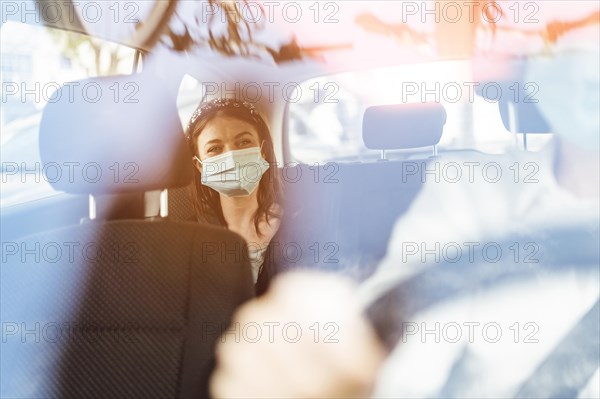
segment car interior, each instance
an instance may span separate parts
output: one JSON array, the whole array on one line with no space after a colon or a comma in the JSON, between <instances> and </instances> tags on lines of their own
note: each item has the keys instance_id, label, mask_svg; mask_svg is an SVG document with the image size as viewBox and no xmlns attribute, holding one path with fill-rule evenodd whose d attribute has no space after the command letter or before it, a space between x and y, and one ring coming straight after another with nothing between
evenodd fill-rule
<instances>
[{"instance_id":1,"label":"car interior","mask_svg":"<svg viewBox=\"0 0 600 399\"><path fill-rule=\"evenodd\" d=\"M57 43L62 35L78 34L132 49L133 63L123 56L118 73L80 73L76 79L57 79L53 100L44 102L19 123L9 112L22 112L6 98L8 87L3 84L2 195L1 217L2 263L0 270L2 332L0 397L29 398L133 397L170 398L210 397L209 380L215 366L215 347L240 306L255 296L248 256L248 242L230 230L196 222L192 198L192 156L183 131L197 103L221 97L248 98L249 87L275 87L274 93L297 93L299 101L266 98L267 91L254 103L269 124L278 162L275 166L283 184L283 213L275 255L283 270L306 268L333 272L361 282L371 276L386 254L395 223L406 214L428 180L435 165L457 155L482 162L506 159L512 152L534 156L554 134L534 102L520 101L476 90L477 103L485 113L449 101L401 101L396 93L379 97L351 92L348 81L359 86L361 76L375 79L382 68L438 69L437 79L457 79L447 67L472 65L466 57L440 57L402 47L408 38L377 34L383 50L371 58L361 29L352 54L347 56L343 39L304 49L304 59L269 64L256 57L236 56L207 47L186 51L172 50L185 45L187 36L165 28L180 2L157 2L146 17L162 31L138 29L137 36L111 37L111 29L70 24L2 19L2 40L28 36L12 33L13 26L52 31ZM392 347L401 334L388 308L412 293L409 289L393 291L368 312L383 341ZM557 242L570 242L570 248L595 248L597 233L561 231L538 239L551 247ZM427 274L418 288L440 293L429 298L431 304L441 302L462 290L449 276L440 287ZM338 84L341 106L311 100L317 92L306 88L323 81ZM492 79L509 94L513 85L526 86L518 58L501 77ZM134 101L115 101L115 89L135 85ZM331 132L329 148L304 127ZM597 269L596 253L579 252L585 265ZM103 95L90 102L86 92L71 87L92 87ZM9 74L9 54L3 53L4 82L14 76ZM64 54L60 62L76 69L77 50L71 60ZM44 171L44 183L29 184L38 169ZM35 154L32 162L40 165L32 173L23 154ZM481 134L496 151L486 151L476 135ZM469 282L484 287L486 278L476 275ZM280 58L294 49L295 41L277 53ZM331 105L338 118L331 124L326 113ZM423 303L402 310L404 315L416 312ZM410 79L399 76L391 92ZM590 326L578 337L594 335ZM371 10L367 2L359 2L364 12ZM314 155L303 159L294 155L303 152ZM455 122L463 111L472 116ZM488 278L501 278L506 269ZM163 45L168 36L173 47Z\"/></svg>"}]
</instances>

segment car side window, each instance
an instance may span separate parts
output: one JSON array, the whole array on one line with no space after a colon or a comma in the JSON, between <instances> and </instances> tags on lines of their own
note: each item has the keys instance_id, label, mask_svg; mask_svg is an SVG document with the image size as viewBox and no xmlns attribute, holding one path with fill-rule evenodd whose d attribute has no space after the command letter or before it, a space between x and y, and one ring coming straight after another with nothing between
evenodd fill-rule
<instances>
[{"instance_id":1,"label":"car side window","mask_svg":"<svg viewBox=\"0 0 600 399\"><path fill-rule=\"evenodd\" d=\"M97 76L101 76L131 73L135 50L125 46L80 34L51 28L10 21L4 23L1 28L1 70L2 104L0 120L1 163L2 195L0 201L0 206L4 207L57 194L50 185L41 165L38 146L39 126L43 109L48 102L56 101L55 93L60 86L66 82ZM86 88L74 86L74 90L86 90ZM94 94L91 87L89 96Z\"/></svg>"}]
</instances>

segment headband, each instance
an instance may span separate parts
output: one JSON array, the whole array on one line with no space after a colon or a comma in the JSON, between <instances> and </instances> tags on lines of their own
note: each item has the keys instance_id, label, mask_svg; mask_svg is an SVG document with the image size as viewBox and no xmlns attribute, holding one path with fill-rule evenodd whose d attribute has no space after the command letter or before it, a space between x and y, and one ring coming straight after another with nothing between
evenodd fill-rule
<instances>
[{"instance_id":1,"label":"headband","mask_svg":"<svg viewBox=\"0 0 600 399\"><path fill-rule=\"evenodd\" d=\"M236 99L218 98L208 102L201 103L194 112L191 117L186 130L189 131L190 128L200 116L218 111L222 109L233 108L239 108L247 110L252 117L261 118L254 105L246 101L241 101Z\"/></svg>"}]
</instances>

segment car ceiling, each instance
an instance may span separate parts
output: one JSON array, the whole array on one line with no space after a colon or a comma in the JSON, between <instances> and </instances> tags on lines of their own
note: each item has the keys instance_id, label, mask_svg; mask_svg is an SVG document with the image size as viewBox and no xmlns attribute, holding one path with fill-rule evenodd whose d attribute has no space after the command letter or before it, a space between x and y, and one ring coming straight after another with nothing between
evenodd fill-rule
<instances>
[{"instance_id":1,"label":"car ceiling","mask_svg":"<svg viewBox=\"0 0 600 399\"><path fill-rule=\"evenodd\" d=\"M295 38L301 48L318 50L309 54L301 61L278 63L251 54L244 59L219 62L219 72L229 74L243 80L247 77L252 80L266 75L287 81L292 79L301 80L340 72L411 63L419 63L444 59L465 57L458 49L444 48L435 44L436 17L427 17L425 22L410 13L414 3L426 10L434 6L435 0L419 2L400 1L349 1L321 2L320 10L315 10L312 2L291 2L299 5L300 16L298 21L283 17L282 7L264 5L277 2L263 2L264 15L257 24L252 24L254 42L275 48ZM85 33L131 47L135 47L130 39L136 27L136 23L126 23L124 16L115 23L111 3L85 0L73 3L76 10L82 10L89 2L102 9L102 18L93 23L82 19L80 24L71 24L63 18L57 23L44 23L56 28ZM574 1L567 4L563 2L548 2L535 13L536 23L519 25L524 30L538 29L547 22L557 19L577 18L599 7L597 2ZM198 27L196 34L201 35L208 33L205 22L211 17L206 1L181 1L177 8L176 17L171 19L170 27L175 31L180 30L182 25ZM517 56L544 51L544 44L540 38L525 35L512 42L508 49L491 49L498 52L508 51L510 55ZM403 25L414 34L406 37L374 28L364 21L367 16L382 24ZM43 22L33 13L21 15L4 12L2 21L18 20L30 24L39 24ZM205 58L212 64L220 61L209 48L199 48L193 55L199 64L206 66ZM452 47L451 42L461 42L467 35L458 23L453 25L452 39L443 45ZM143 17L148 13L153 1L131 1L137 8L135 15ZM35 10L35 1L23 1L20 7L29 10ZM508 16L498 23L507 27L515 24ZM151 49L141 48L147 52Z\"/></svg>"},{"instance_id":2,"label":"car ceiling","mask_svg":"<svg viewBox=\"0 0 600 399\"><path fill-rule=\"evenodd\" d=\"M294 38L301 48L324 50L310 53L302 60L276 63L271 59L259 56L232 57L219 54L207 47L196 48L183 54L172 51L160 44L152 50L152 54L144 60L144 68L154 69L156 74L173 83L173 90L177 90L183 76L187 74L201 81L238 83L257 82L300 83L310 78L343 72L395 65L430 62L446 59L466 58L459 48L453 48L453 44L468 40L460 26L452 26L454 38L445 41L445 48L436 47L436 20L432 18L425 22L407 15L407 3L418 4L414 2L398 1L337 1L333 2L322 2L318 21L310 8L313 2L293 2L302 6L302 11L306 17L294 22L284 21L276 9L268 11L273 16L273 22L257 24L252 36L255 43L276 48ZM529 26L521 24L524 29L534 29L558 18L577 18L598 7L597 2L578 1L574 2L547 2L536 14L538 22ZM135 24L115 23L110 17L97 23L83 23L84 26L52 26L57 28L79 32L86 29L90 35L120 43L132 47L128 38L135 29ZM511 57L543 52L546 48L543 41L537 37L524 35L518 41L512 40L507 44L499 41L493 50L505 57ZM205 2L183 1L177 7L177 17L171 20L170 26L175 32L183 25L200 25L195 21L206 20ZM365 15L383 24L401 24L405 18L404 27L413 31L413 36L395 36L389 32L377 30L365 23ZM283 119L284 104L265 104L257 104L270 118L275 138L281 138L277 128ZM135 1L142 17L152 2ZM34 15L30 15L20 22L41 24ZM93 2L108 9L113 2ZM417 2L425 7L432 7L434 1ZM76 2L75 7L84 8L88 0ZM486 78L494 78L497 73L492 67ZM33 1L28 1L25 6L32 10L35 6ZM326 17L332 15L335 23L325 23ZM206 34L205 26L200 26L198 35ZM510 18L505 18L501 21L510 26ZM11 20L12 15L6 14L3 20ZM571 42L576 42L580 39L575 35ZM105 10L105 15L112 15L109 10ZM420 42L418 37L426 38Z\"/></svg>"}]
</instances>

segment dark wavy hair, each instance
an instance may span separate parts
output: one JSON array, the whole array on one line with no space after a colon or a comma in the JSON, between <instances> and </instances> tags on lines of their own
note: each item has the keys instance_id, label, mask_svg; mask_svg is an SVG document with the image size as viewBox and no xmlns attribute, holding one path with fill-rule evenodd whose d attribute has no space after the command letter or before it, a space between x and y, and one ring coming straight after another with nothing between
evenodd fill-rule
<instances>
[{"instance_id":1,"label":"dark wavy hair","mask_svg":"<svg viewBox=\"0 0 600 399\"><path fill-rule=\"evenodd\" d=\"M272 217L281 218L281 214L274 210L274 206L280 205L282 196L282 186L278 170L270 131L264 120L252 105L246 102L232 99L217 99L209 102L201 103L194 113L186 130L187 141L190 149L194 155L198 155L198 138L208 123L215 118L222 117L234 118L251 124L256 130L259 136L259 140L263 142L262 151L265 155L265 160L271 165L262 177L257 190L258 208L254 215L254 223L258 236L262 235L258 224L264 219L268 222ZM194 177L191 195L197 222L228 227L222 211L219 193L211 188L201 183L201 172L194 166Z\"/></svg>"}]
</instances>

